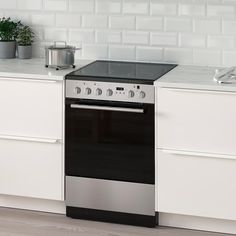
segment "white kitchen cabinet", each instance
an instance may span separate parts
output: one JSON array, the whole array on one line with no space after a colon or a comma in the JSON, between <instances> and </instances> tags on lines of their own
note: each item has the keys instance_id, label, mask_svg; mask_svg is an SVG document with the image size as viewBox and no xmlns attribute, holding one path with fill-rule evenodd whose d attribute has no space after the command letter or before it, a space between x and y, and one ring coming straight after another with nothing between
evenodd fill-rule
<instances>
[{"instance_id":1,"label":"white kitchen cabinet","mask_svg":"<svg viewBox=\"0 0 236 236\"><path fill-rule=\"evenodd\" d=\"M63 88L64 90L63 81L40 80L28 79L6 78L1 77L0 80L0 172L0 194L55 200L64 200L64 174L63 139Z\"/></svg>"},{"instance_id":2,"label":"white kitchen cabinet","mask_svg":"<svg viewBox=\"0 0 236 236\"><path fill-rule=\"evenodd\" d=\"M0 135L11 135L47 138L56 138L60 139L62 136L62 125L63 95L62 97L63 86L62 82L48 81L44 81L29 79L0 78Z\"/></svg>"},{"instance_id":3,"label":"white kitchen cabinet","mask_svg":"<svg viewBox=\"0 0 236 236\"><path fill-rule=\"evenodd\" d=\"M236 220L236 147L235 143L236 139L236 110L234 109L236 102L236 93L232 92L214 91L174 88L157 88L156 115L156 185L156 210L160 212L166 213L204 217L215 218L227 220Z\"/></svg>"},{"instance_id":4,"label":"white kitchen cabinet","mask_svg":"<svg viewBox=\"0 0 236 236\"><path fill-rule=\"evenodd\" d=\"M31 142L16 140L6 140L0 139L0 194L14 195L19 196L38 198L44 199L63 200L63 194L62 189L63 183L63 176L62 149L61 144L56 143Z\"/></svg>"},{"instance_id":5,"label":"white kitchen cabinet","mask_svg":"<svg viewBox=\"0 0 236 236\"><path fill-rule=\"evenodd\" d=\"M158 157L157 166L158 191L157 206L158 212L172 213L176 214L197 216L214 218L232 220L236 220L236 206L235 202L236 196L236 156L229 156L213 154L209 154L188 152L168 150L163 150L159 149L157 153Z\"/></svg>"},{"instance_id":6,"label":"white kitchen cabinet","mask_svg":"<svg viewBox=\"0 0 236 236\"><path fill-rule=\"evenodd\" d=\"M156 133L157 133L156 144L158 148L199 152L214 153L233 155L236 155L236 111L235 107L236 101L236 93L232 92L210 91L187 89L163 88L157 88L157 111L156 111L157 127Z\"/></svg>"}]
</instances>

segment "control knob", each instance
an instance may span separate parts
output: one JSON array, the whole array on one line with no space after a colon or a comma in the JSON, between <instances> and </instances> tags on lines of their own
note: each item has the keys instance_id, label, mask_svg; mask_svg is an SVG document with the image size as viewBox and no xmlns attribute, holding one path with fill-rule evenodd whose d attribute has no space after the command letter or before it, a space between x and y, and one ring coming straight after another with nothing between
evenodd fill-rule
<instances>
[{"instance_id":1,"label":"control knob","mask_svg":"<svg viewBox=\"0 0 236 236\"><path fill-rule=\"evenodd\" d=\"M96 90L96 95L98 96L102 94L102 89L98 88Z\"/></svg>"},{"instance_id":2,"label":"control knob","mask_svg":"<svg viewBox=\"0 0 236 236\"><path fill-rule=\"evenodd\" d=\"M128 97L131 98L133 98L135 96L135 92L132 90L131 89L128 93Z\"/></svg>"},{"instance_id":3,"label":"control knob","mask_svg":"<svg viewBox=\"0 0 236 236\"><path fill-rule=\"evenodd\" d=\"M91 94L92 91L91 88L87 87L85 90L85 94L87 95Z\"/></svg>"},{"instance_id":4,"label":"control knob","mask_svg":"<svg viewBox=\"0 0 236 236\"><path fill-rule=\"evenodd\" d=\"M79 87L75 87L74 89L74 93L79 94L81 93L81 88Z\"/></svg>"},{"instance_id":5,"label":"control knob","mask_svg":"<svg viewBox=\"0 0 236 236\"><path fill-rule=\"evenodd\" d=\"M112 96L113 95L113 91L111 89L107 89L107 91L106 95L108 96Z\"/></svg>"},{"instance_id":6,"label":"control knob","mask_svg":"<svg viewBox=\"0 0 236 236\"><path fill-rule=\"evenodd\" d=\"M143 98L141 99L145 98L146 95L145 92L141 91L139 94L139 98Z\"/></svg>"}]
</instances>

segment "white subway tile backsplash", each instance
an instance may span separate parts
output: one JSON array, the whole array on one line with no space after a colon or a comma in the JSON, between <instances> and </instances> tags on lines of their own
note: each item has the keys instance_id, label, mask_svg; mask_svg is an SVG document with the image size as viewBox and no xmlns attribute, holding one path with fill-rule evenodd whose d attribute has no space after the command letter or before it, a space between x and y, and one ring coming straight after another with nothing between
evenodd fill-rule
<instances>
[{"instance_id":1,"label":"white subway tile backsplash","mask_svg":"<svg viewBox=\"0 0 236 236\"><path fill-rule=\"evenodd\" d=\"M69 10L73 12L87 13L91 13L94 12L95 8L95 4L94 0L69 0Z\"/></svg>"},{"instance_id":2,"label":"white subway tile backsplash","mask_svg":"<svg viewBox=\"0 0 236 236\"><path fill-rule=\"evenodd\" d=\"M46 28L44 31L44 39L48 41L67 41L67 30L65 29L60 29L50 28Z\"/></svg>"},{"instance_id":3,"label":"white subway tile backsplash","mask_svg":"<svg viewBox=\"0 0 236 236\"><path fill-rule=\"evenodd\" d=\"M227 51L223 52L223 65L226 66L235 66L236 62L236 50L231 50L233 51Z\"/></svg>"},{"instance_id":4,"label":"white subway tile backsplash","mask_svg":"<svg viewBox=\"0 0 236 236\"><path fill-rule=\"evenodd\" d=\"M31 15L31 20L33 25L42 26L54 26L55 24L55 15L53 14L36 14L38 13Z\"/></svg>"},{"instance_id":5,"label":"white subway tile backsplash","mask_svg":"<svg viewBox=\"0 0 236 236\"><path fill-rule=\"evenodd\" d=\"M107 28L108 26L108 18L107 16L99 15L85 15L83 16L82 17L82 26L88 28Z\"/></svg>"},{"instance_id":6,"label":"white subway tile backsplash","mask_svg":"<svg viewBox=\"0 0 236 236\"><path fill-rule=\"evenodd\" d=\"M104 59L108 58L108 47L107 45L91 44L83 44L82 46L82 50L83 58L90 59Z\"/></svg>"},{"instance_id":7,"label":"white subway tile backsplash","mask_svg":"<svg viewBox=\"0 0 236 236\"><path fill-rule=\"evenodd\" d=\"M180 18L174 17L176 18L166 18L165 21L165 29L166 31L181 32L191 32L193 27L192 26L192 20L190 19L184 18Z\"/></svg>"},{"instance_id":8,"label":"white subway tile backsplash","mask_svg":"<svg viewBox=\"0 0 236 236\"><path fill-rule=\"evenodd\" d=\"M209 51L203 50L194 50L193 56L194 60L194 64L199 65L219 66L221 63L222 62L221 53L219 50L207 50Z\"/></svg>"},{"instance_id":9,"label":"white subway tile backsplash","mask_svg":"<svg viewBox=\"0 0 236 236\"><path fill-rule=\"evenodd\" d=\"M207 0L207 3L214 4L219 4L223 3L224 0Z\"/></svg>"},{"instance_id":10,"label":"white subway tile backsplash","mask_svg":"<svg viewBox=\"0 0 236 236\"><path fill-rule=\"evenodd\" d=\"M149 5L148 1L138 0L124 0L123 3L123 12L126 14L148 14L149 12Z\"/></svg>"},{"instance_id":11,"label":"white subway tile backsplash","mask_svg":"<svg viewBox=\"0 0 236 236\"><path fill-rule=\"evenodd\" d=\"M184 47L189 48L187 47L194 48L204 48L206 45L206 39L205 35L188 34L182 33L181 32L179 40L180 44L179 43L180 47Z\"/></svg>"},{"instance_id":12,"label":"white subway tile backsplash","mask_svg":"<svg viewBox=\"0 0 236 236\"><path fill-rule=\"evenodd\" d=\"M111 16L109 22L109 26L110 28L119 29L135 29L135 17L131 16Z\"/></svg>"},{"instance_id":13,"label":"white subway tile backsplash","mask_svg":"<svg viewBox=\"0 0 236 236\"><path fill-rule=\"evenodd\" d=\"M235 0L222 0L222 3L230 4L234 4L235 5L236 4Z\"/></svg>"},{"instance_id":14,"label":"white subway tile backsplash","mask_svg":"<svg viewBox=\"0 0 236 236\"><path fill-rule=\"evenodd\" d=\"M17 0L0 0L0 6L1 10L8 9L16 9L17 7Z\"/></svg>"},{"instance_id":15,"label":"white subway tile backsplash","mask_svg":"<svg viewBox=\"0 0 236 236\"><path fill-rule=\"evenodd\" d=\"M179 7L179 15L184 16L205 16L206 12L205 5L201 4L180 4Z\"/></svg>"},{"instance_id":16,"label":"white subway tile backsplash","mask_svg":"<svg viewBox=\"0 0 236 236\"><path fill-rule=\"evenodd\" d=\"M150 6L151 11L151 15L161 15L165 16L172 15L176 15L177 13L177 4L176 2L174 3L163 2L159 0L151 0L151 8Z\"/></svg>"},{"instance_id":17,"label":"white subway tile backsplash","mask_svg":"<svg viewBox=\"0 0 236 236\"><path fill-rule=\"evenodd\" d=\"M125 61L131 60L135 60L136 58L136 51L134 46L130 46L116 45L110 45L109 48L109 58L113 60L127 60Z\"/></svg>"},{"instance_id":18,"label":"white subway tile backsplash","mask_svg":"<svg viewBox=\"0 0 236 236\"><path fill-rule=\"evenodd\" d=\"M76 54L76 58L95 58L144 61L165 61L188 64L215 65L236 65L236 0L35 0L0 0L0 16L10 17L15 20L20 20L24 23L32 26L36 33L35 42L35 46L39 48L34 50L33 56L44 56L43 49L46 44L50 44L55 40L64 40L71 44L82 47L82 51Z\"/></svg>"},{"instance_id":19,"label":"white subway tile backsplash","mask_svg":"<svg viewBox=\"0 0 236 236\"><path fill-rule=\"evenodd\" d=\"M137 17L136 20L136 28L139 30L163 30L163 18L159 17Z\"/></svg>"},{"instance_id":20,"label":"white subway tile backsplash","mask_svg":"<svg viewBox=\"0 0 236 236\"><path fill-rule=\"evenodd\" d=\"M82 29L78 30L76 29L73 29L69 30L69 39L70 41L74 41L88 43L94 43L95 41L95 34L94 30L90 30Z\"/></svg>"},{"instance_id":21,"label":"white subway tile backsplash","mask_svg":"<svg viewBox=\"0 0 236 236\"><path fill-rule=\"evenodd\" d=\"M194 20L194 32L198 33L207 34L211 34L220 33L221 31L221 21L219 20L203 19L196 19L198 20Z\"/></svg>"},{"instance_id":22,"label":"white subway tile backsplash","mask_svg":"<svg viewBox=\"0 0 236 236\"><path fill-rule=\"evenodd\" d=\"M36 26L32 27L35 35L34 36L34 42L40 43L41 42L44 40L44 27L34 27Z\"/></svg>"},{"instance_id":23,"label":"white subway tile backsplash","mask_svg":"<svg viewBox=\"0 0 236 236\"><path fill-rule=\"evenodd\" d=\"M236 34L236 20L234 21L223 21L223 33L225 34L229 34L233 35Z\"/></svg>"},{"instance_id":24,"label":"white subway tile backsplash","mask_svg":"<svg viewBox=\"0 0 236 236\"><path fill-rule=\"evenodd\" d=\"M40 10L42 7L42 1L38 0L40 1L24 0L17 0L17 3L18 9L25 10ZM5 2L9 2L9 0L6 1L6 0L5 1Z\"/></svg>"},{"instance_id":25,"label":"white subway tile backsplash","mask_svg":"<svg viewBox=\"0 0 236 236\"><path fill-rule=\"evenodd\" d=\"M60 13L56 14L56 26L58 27L75 28L80 28L81 26L81 16L79 14L69 13L71 14L63 13Z\"/></svg>"},{"instance_id":26,"label":"white subway tile backsplash","mask_svg":"<svg viewBox=\"0 0 236 236\"><path fill-rule=\"evenodd\" d=\"M75 55L75 59L81 59L82 57L82 43L80 43L77 41L69 41L68 44L71 45L72 45L77 48L81 50L76 50Z\"/></svg>"},{"instance_id":27,"label":"white subway tile backsplash","mask_svg":"<svg viewBox=\"0 0 236 236\"><path fill-rule=\"evenodd\" d=\"M44 8L45 10L54 11L66 11L67 9L67 0L45 0L44 4ZM33 3L34 3L34 1L31 0L27 0L30 1ZM36 0L35 3L36 2L37 2Z\"/></svg>"},{"instance_id":28,"label":"white subway tile backsplash","mask_svg":"<svg viewBox=\"0 0 236 236\"><path fill-rule=\"evenodd\" d=\"M6 16L4 17L9 17L13 20L20 21L24 24L28 24L27 25L31 24L31 16L28 12L22 11L17 11L7 10L6 12L5 10L1 17Z\"/></svg>"},{"instance_id":29,"label":"white subway tile backsplash","mask_svg":"<svg viewBox=\"0 0 236 236\"><path fill-rule=\"evenodd\" d=\"M96 8L96 12L99 13L112 14L121 13L121 1L119 0L97 0Z\"/></svg>"},{"instance_id":30,"label":"white subway tile backsplash","mask_svg":"<svg viewBox=\"0 0 236 236\"><path fill-rule=\"evenodd\" d=\"M223 5L208 5L207 8L207 16L213 17L217 17L234 18L235 16L235 7L234 7L231 5L227 5L221 4Z\"/></svg>"},{"instance_id":31,"label":"white subway tile backsplash","mask_svg":"<svg viewBox=\"0 0 236 236\"><path fill-rule=\"evenodd\" d=\"M150 40L151 45L156 45L164 47L175 46L177 46L177 42L178 42L177 38L177 34L175 33L165 33L162 32L158 33L151 33Z\"/></svg>"},{"instance_id":32,"label":"white subway tile backsplash","mask_svg":"<svg viewBox=\"0 0 236 236\"><path fill-rule=\"evenodd\" d=\"M168 48L164 49L164 60L170 62L182 64L192 64L193 62L193 53L191 49L179 48Z\"/></svg>"},{"instance_id":33,"label":"white subway tile backsplash","mask_svg":"<svg viewBox=\"0 0 236 236\"><path fill-rule=\"evenodd\" d=\"M140 46L136 48L136 59L139 61L159 62L163 60L163 50L162 48L148 47L144 47Z\"/></svg>"},{"instance_id":34,"label":"white subway tile backsplash","mask_svg":"<svg viewBox=\"0 0 236 236\"><path fill-rule=\"evenodd\" d=\"M98 30L96 33L96 42L99 43L121 43L122 37L122 32L120 31L103 30L102 30Z\"/></svg>"},{"instance_id":35,"label":"white subway tile backsplash","mask_svg":"<svg viewBox=\"0 0 236 236\"><path fill-rule=\"evenodd\" d=\"M149 33L145 32L129 31L128 32L124 32L123 35L123 43L127 44L131 44L146 45L149 43Z\"/></svg>"},{"instance_id":36,"label":"white subway tile backsplash","mask_svg":"<svg viewBox=\"0 0 236 236\"><path fill-rule=\"evenodd\" d=\"M234 49L235 47L235 38L232 36L209 36L208 39L208 46L209 48L222 49Z\"/></svg>"}]
</instances>

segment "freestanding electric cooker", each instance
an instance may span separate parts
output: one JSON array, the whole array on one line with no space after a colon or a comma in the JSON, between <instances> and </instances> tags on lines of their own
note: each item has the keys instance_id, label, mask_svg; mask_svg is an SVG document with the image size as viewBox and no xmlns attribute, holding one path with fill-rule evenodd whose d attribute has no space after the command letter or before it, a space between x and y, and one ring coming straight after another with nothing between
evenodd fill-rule
<instances>
[{"instance_id":1,"label":"freestanding electric cooker","mask_svg":"<svg viewBox=\"0 0 236 236\"><path fill-rule=\"evenodd\" d=\"M66 100L65 123L65 160L67 217L106 221L152 227L156 226L157 220L155 209L155 180L154 115L154 81L175 67L177 65L110 61L96 61L66 76Z\"/></svg>"}]
</instances>

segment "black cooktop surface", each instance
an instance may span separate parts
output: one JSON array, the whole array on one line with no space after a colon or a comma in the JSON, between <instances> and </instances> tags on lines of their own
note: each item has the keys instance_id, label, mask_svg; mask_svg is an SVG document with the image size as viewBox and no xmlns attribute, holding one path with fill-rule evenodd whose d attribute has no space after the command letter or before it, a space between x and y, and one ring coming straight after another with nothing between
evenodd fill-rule
<instances>
[{"instance_id":1,"label":"black cooktop surface","mask_svg":"<svg viewBox=\"0 0 236 236\"><path fill-rule=\"evenodd\" d=\"M132 62L108 61L102 61L98 60L86 66L67 75L65 79L80 80L100 81L109 82L135 83L148 84L153 84L153 82L177 66L178 65L172 64L146 63Z\"/></svg>"}]
</instances>

